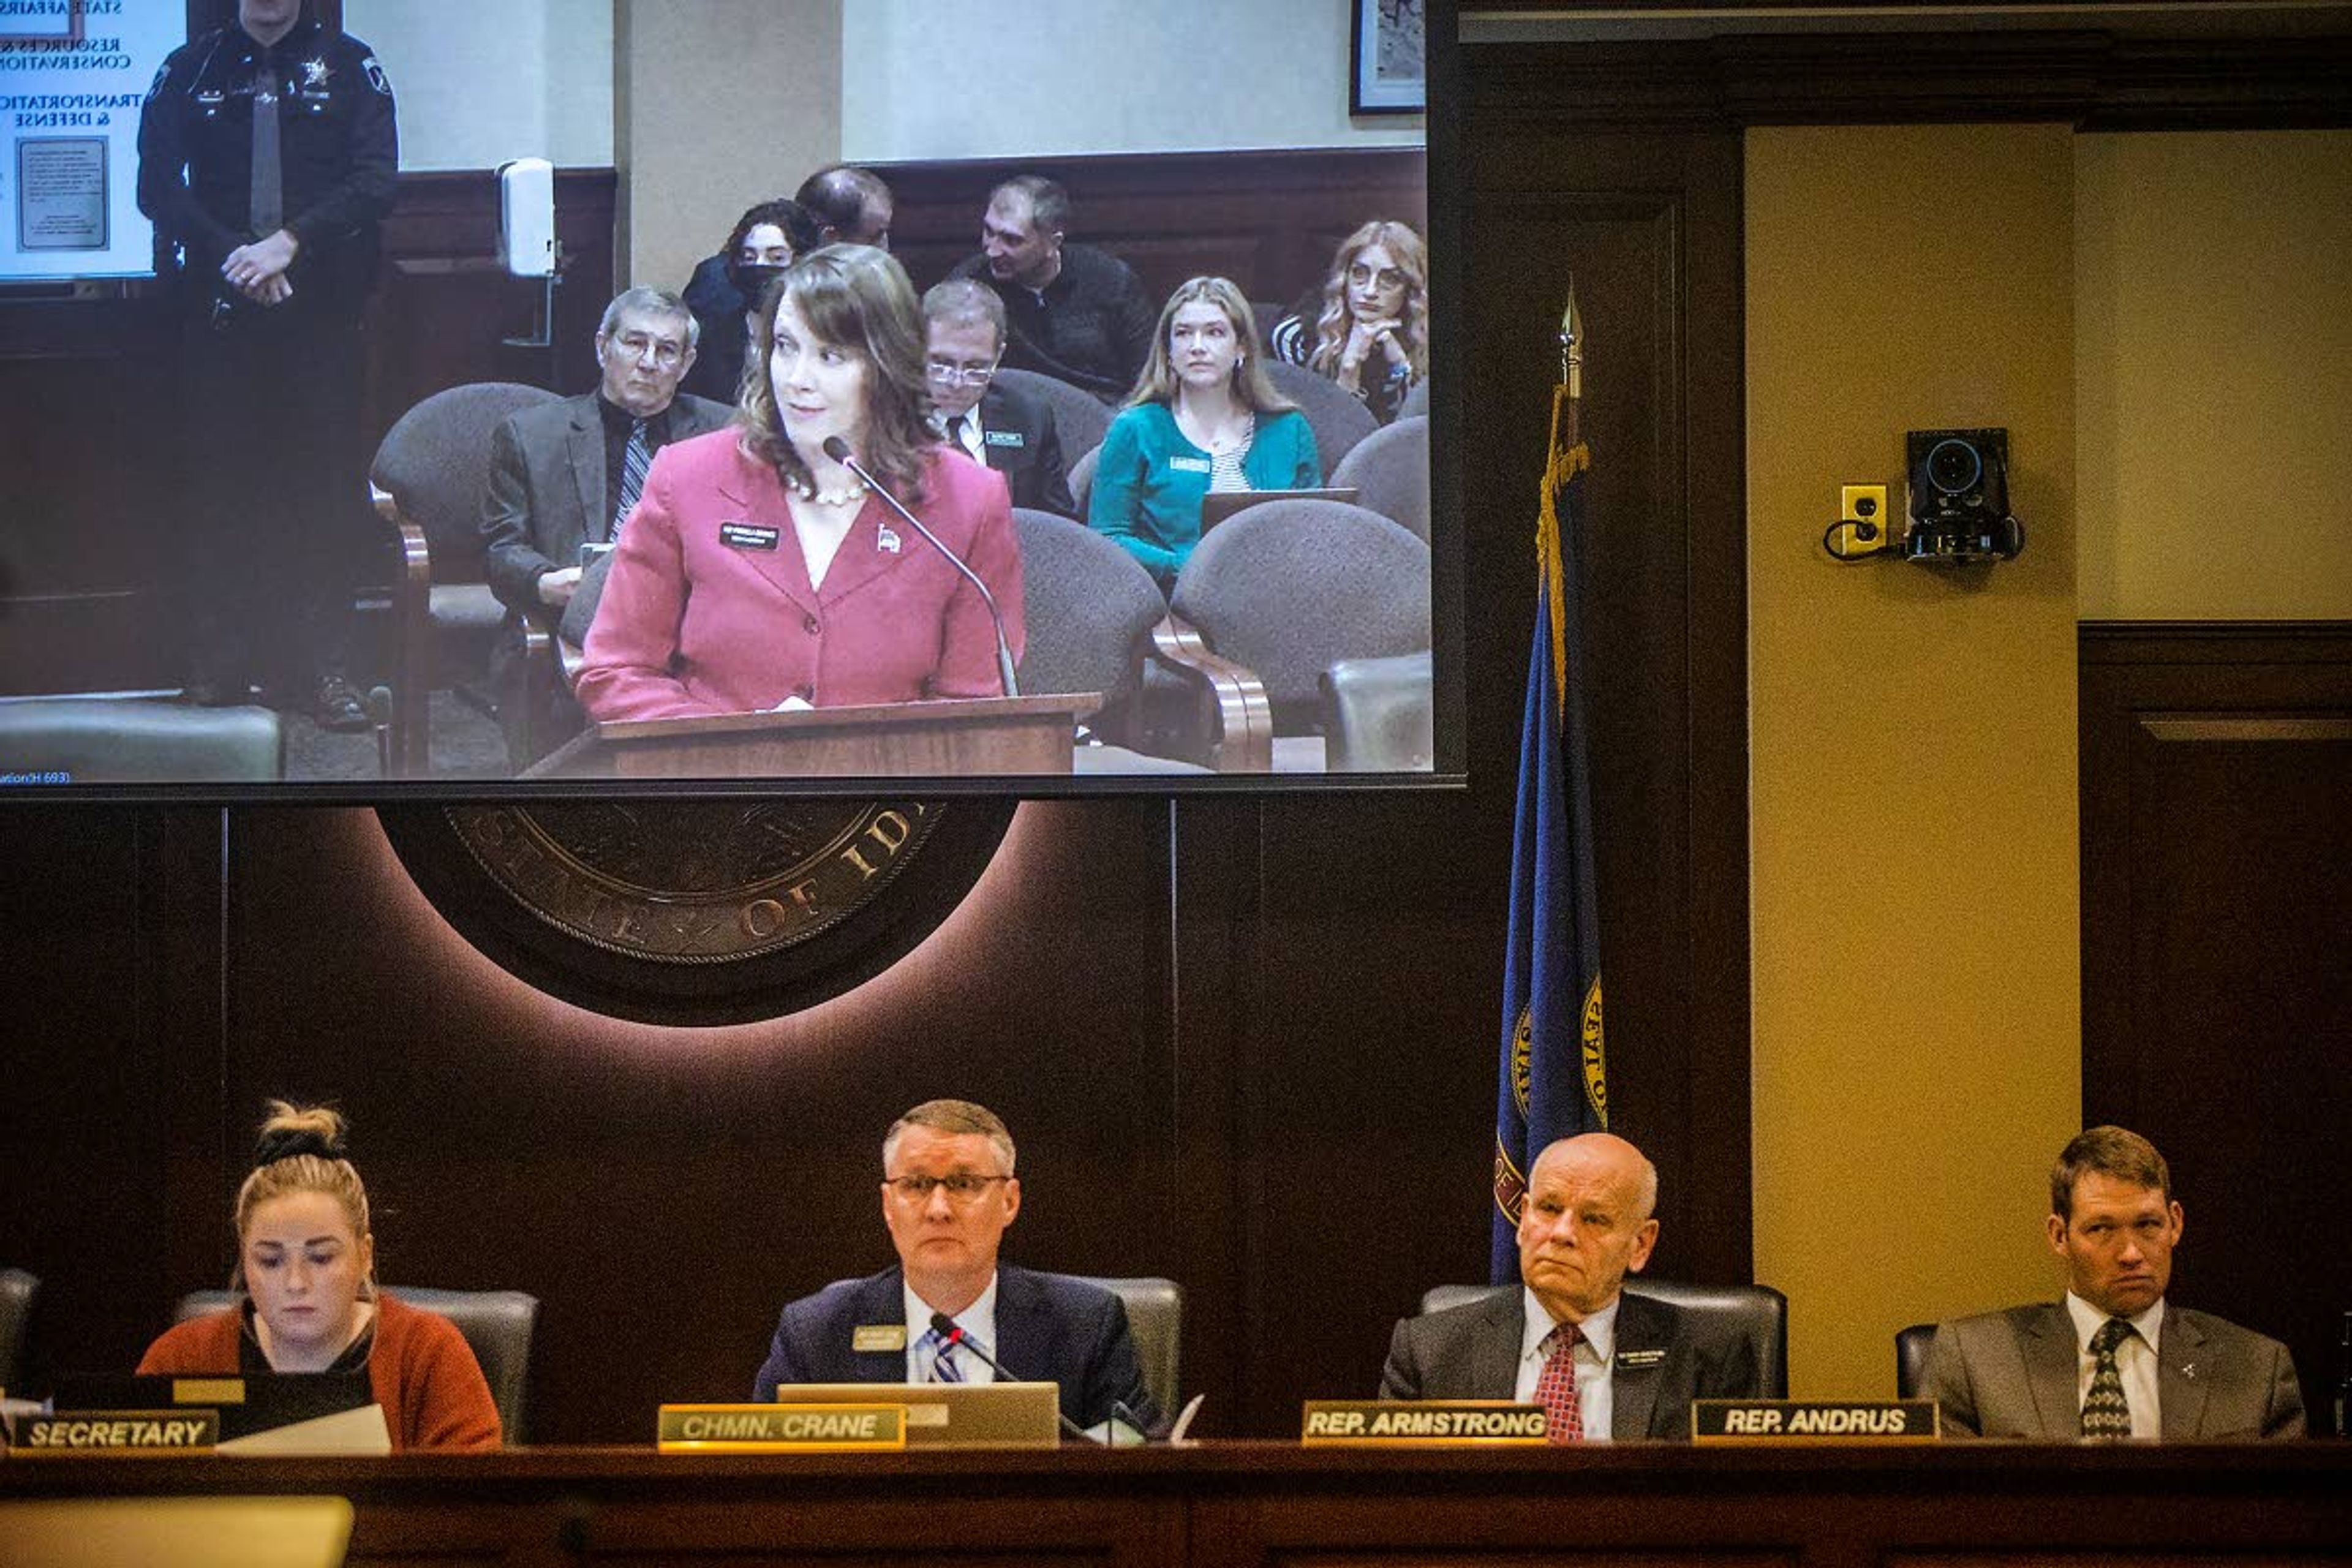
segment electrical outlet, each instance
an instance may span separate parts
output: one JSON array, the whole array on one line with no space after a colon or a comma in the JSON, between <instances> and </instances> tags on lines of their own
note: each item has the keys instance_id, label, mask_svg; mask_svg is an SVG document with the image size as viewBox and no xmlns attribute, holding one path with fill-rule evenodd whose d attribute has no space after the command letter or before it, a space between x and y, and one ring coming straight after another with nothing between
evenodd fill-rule
<instances>
[{"instance_id":1,"label":"electrical outlet","mask_svg":"<svg viewBox=\"0 0 2352 1568\"><path fill-rule=\"evenodd\" d=\"M1840 521L1845 523L1865 523L1883 531L1887 526L1888 487L1884 484L1847 484L1841 487Z\"/></svg>"}]
</instances>

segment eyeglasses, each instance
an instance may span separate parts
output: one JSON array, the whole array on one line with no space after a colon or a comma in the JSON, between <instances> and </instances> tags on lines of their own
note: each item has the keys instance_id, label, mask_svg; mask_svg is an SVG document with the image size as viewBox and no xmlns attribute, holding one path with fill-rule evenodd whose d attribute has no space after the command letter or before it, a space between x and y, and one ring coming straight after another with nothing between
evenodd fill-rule
<instances>
[{"instance_id":1,"label":"eyeglasses","mask_svg":"<svg viewBox=\"0 0 2352 1568\"><path fill-rule=\"evenodd\" d=\"M944 1188L951 1203L961 1205L973 1203L993 1184L1004 1182L1011 1178L1002 1175L980 1175L960 1173L942 1177L914 1175L886 1179L883 1184L901 1199L917 1205L928 1203L934 1191Z\"/></svg>"},{"instance_id":2,"label":"eyeglasses","mask_svg":"<svg viewBox=\"0 0 2352 1568\"><path fill-rule=\"evenodd\" d=\"M1345 273L1348 284L1359 288L1372 286L1383 291L1405 287L1408 279L1402 270L1392 267L1381 268L1376 272L1364 263L1351 263Z\"/></svg>"},{"instance_id":3,"label":"eyeglasses","mask_svg":"<svg viewBox=\"0 0 2352 1568\"><path fill-rule=\"evenodd\" d=\"M927 362L927 375L929 380L942 386L984 386L990 382L997 367L997 361L979 365L960 365L934 359Z\"/></svg>"},{"instance_id":4,"label":"eyeglasses","mask_svg":"<svg viewBox=\"0 0 2352 1568\"><path fill-rule=\"evenodd\" d=\"M682 345L673 341L655 339L641 333L623 333L610 341L626 358L642 361L649 355L657 367L671 368L681 361L685 351Z\"/></svg>"}]
</instances>

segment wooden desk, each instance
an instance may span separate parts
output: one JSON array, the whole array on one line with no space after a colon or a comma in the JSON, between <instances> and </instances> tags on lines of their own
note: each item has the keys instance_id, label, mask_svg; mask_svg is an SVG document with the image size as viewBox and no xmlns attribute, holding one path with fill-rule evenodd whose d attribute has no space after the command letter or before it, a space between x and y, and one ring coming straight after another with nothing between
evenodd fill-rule
<instances>
[{"instance_id":1,"label":"wooden desk","mask_svg":"<svg viewBox=\"0 0 2352 1568\"><path fill-rule=\"evenodd\" d=\"M1541 1451L1342 1453L1276 1444L1217 1444L1181 1450L956 1453L790 1458L660 1457L643 1449L525 1449L487 1457L415 1456L374 1460L11 1459L0 1465L0 1503L31 1497L334 1492L357 1505L353 1563L819 1563L1062 1564L1423 1568L1528 1568L1566 1559L1580 1563L2022 1568L2026 1565L2352 1563L2352 1445L2084 1449L1986 1444L1906 1449L1828 1447L1731 1451L1664 1446Z\"/></svg>"}]
</instances>

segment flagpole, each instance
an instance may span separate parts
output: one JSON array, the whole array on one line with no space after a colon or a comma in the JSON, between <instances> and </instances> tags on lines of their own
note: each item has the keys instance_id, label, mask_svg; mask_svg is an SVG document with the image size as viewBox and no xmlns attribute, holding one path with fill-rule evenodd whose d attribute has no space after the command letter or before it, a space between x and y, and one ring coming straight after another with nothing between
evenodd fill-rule
<instances>
[{"instance_id":1,"label":"flagpole","mask_svg":"<svg viewBox=\"0 0 2352 1568\"><path fill-rule=\"evenodd\" d=\"M1565 420L1564 438L1555 444L1573 447L1580 438L1580 414L1582 353L1582 325L1577 311L1572 274L1569 276L1567 300L1559 326L1560 372L1555 400L1556 423Z\"/></svg>"}]
</instances>

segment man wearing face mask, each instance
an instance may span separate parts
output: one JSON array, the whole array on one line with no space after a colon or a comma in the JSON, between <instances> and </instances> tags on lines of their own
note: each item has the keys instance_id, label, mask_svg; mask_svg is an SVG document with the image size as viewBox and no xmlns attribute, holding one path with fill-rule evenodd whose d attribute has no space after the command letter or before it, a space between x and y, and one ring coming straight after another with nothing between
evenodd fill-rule
<instances>
[{"instance_id":1,"label":"man wearing face mask","mask_svg":"<svg viewBox=\"0 0 2352 1568\"><path fill-rule=\"evenodd\" d=\"M486 580L509 612L492 657L493 689L512 764L519 772L578 727L583 719L567 694L558 693L555 712L528 714L522 634L530 622L553 626L581 586L586 558L616 542L656 453L666 445L724 426L732 415L729 405L679 392L679 384L697 361L698 322L682 300L666 291L639 288L624 292L608 304L595 338L601 384L595 392L509 415L495 432L482 520Z\"/></svg>"},{"instance_id":2,"label":"man wearing face mask","mask_svg":"<svg viewBox=\"0 0 2352 1568\"><path fill-rule=\"evenodd\" d=\"M700 334L694 362L680 387L683 392L721 403L734 403L745 358L750 325L766 287L795 258L822 244L815 218L795 200L778 198L756 204L742 214L719 252L698 262L681 296L695 317Z\"/></svg>"}]
</instances>

